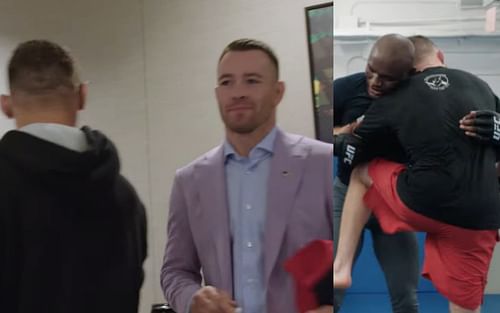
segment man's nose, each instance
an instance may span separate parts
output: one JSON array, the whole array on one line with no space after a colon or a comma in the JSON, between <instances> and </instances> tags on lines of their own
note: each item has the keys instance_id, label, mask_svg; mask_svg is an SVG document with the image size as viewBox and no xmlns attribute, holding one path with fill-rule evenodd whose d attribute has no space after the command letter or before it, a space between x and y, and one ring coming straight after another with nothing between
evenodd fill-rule
<instances>
[{"instance_id":1,"label":"man's nose","mask_svg":"<svg viewBox=\"0 0 500 313\"><path fill-rule=\"evenodd\" d=\"M378 86L378 87L382 85L382 81L379 76L375 74L372 79L372 81L373 85Z\"/></svg>"},{"instance_id":2,"label":"man's nose","mask_svg":"<svg viewBox=\"0 0 500 313\"><path fill-rule=\"evenodd\" d=\"M236 83L233 87L232 94L232 98L235 99L242 99L247 97L247 90L243 83Z\"/></svg>"}]
</instances>

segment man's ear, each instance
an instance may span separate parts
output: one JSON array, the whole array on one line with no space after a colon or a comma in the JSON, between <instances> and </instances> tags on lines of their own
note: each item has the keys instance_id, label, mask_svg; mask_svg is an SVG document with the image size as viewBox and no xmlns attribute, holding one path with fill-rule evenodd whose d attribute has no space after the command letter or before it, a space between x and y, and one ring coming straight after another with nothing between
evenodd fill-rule
<instances>
[{"instance_id":1,"label":"man's ear","mask_svg":"<svg viewBox=\"0 0 500 313\"><path fill-rule=\"evenodd\" d=\"M445 59L444 54L442 50L438 49L437 56L440 61L444 64L445 64Z\"/></svg>"},{"instance_id":2,"label":"man's ear","mask_svg":"<svg viewBox=\"0 0 500 313\"><path fill-rule=\"evenodd\" d=\"M88 83L81 83L78 87L78 109L79 111L85 109L88 91Z\"/></svg>"},{"instance_id":3,"label":"man's ear","mask_svg":"<svg viewBox=\"0 0 500 313\"><path fill-rule=\"evenodd\" d=\"M276 87L276 92L275 105L277 106L281 101L284 95L285 89L285 83L282 81L278 81Z\"/></svg>"},{"instance_id":4,"label":"man's ear","mask_svg":"<svg viewBox=\"0 0 500 313\"><path fill-rule=\"evenodd\" d=\"M13 114L12 105L11 96L5 95L1 95L0 98L0 102L2 111L6 117L11 118L13 118Z\"/></svg>"}]
</instances>

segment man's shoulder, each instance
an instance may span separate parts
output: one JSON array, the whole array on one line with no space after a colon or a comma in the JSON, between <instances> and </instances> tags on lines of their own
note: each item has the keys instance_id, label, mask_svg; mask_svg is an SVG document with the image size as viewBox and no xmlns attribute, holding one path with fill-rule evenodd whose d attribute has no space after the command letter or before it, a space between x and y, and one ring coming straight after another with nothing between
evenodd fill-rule
<instances>
[{"instance_id":1,"label":"man's shoulder","mask_svg":"<svg viewBox=\"0 0 500 313\"><path fill-rule=\"evenodd\" d=\"M217 160L222 161L223 153L223 145L219 145L214 147L208 151L202 154L195 159L183 166L177 169L177 175L185 175L194 171L195 168L201 165L206 164L217 164Z\"/></svg>"},{"instance_id":2,"label":"man's shoulder","mask_svg":"<svg viewBox=\"0 0 500 313\"><path fill-rule=\"evenodd\" d=\"M0 140L0 173L2 173L2 175L0 175L0 179L4 178L6 176L15 175L15 176L19 175L18 171L15 169L17 168L12 160L12 157L9 152L10 151L12 150L12 147L6 144L6 142L5 138L6 138L8 134L12 133L14 131L9 131L8 133L3 136Z\"/></svg>"},{"instance_id":3,"label":"man's shoulder","mask_svg":"<svg viewBox=\"0 0 500 313\"><path fill-rule=\"evenodd\" d=\"M489 89L490 87L488 83L480 77L474 74L464 70L452 68L447 68L450 73L457 76L462 77L465 79L469 79L475 81L479 84L480 84Z\"/></svg>"},{"instance_id":4,"label":"man's shoulder","mask_svg":"<svg viewBox=\"0 0 500 313\"><path fill-rule=\"evenodd\" d=\"M16 165L16 164L11 161L6 155L3 147L0 144L0 187L1 185L0 192L2 194L16 194L22 191L21 184L26 178L26 175L24 171L20 171Z\"/></svg>"},{"instance_id":5,"label":"man's shoulder","mask_svg":"<svg viewBox=\"0 0 500 313\"><path fill-rule=\"evenodd\" d=\"M427 85L435 80L442 82L451 83L449 79L470 80L480 82L486 85L488 84L485 81L476 75L467 71L459 69L440 66L427 69L422 72L416 74L411 77L411 81L412 83L425 81Z\"/></svg>"},{"instance_id":6,"label":"man's shoulder","mask_svg":"<svg viewBox=\"0 0 500 313\"><path fill-rule=\"evenodd\" d=\"M324 154L328 155L333 153L333 144L323 142L319 140L315 139L302 135L291 133L286 132L282 132L282 139L285 145L292 146L300 145L309 149L310 149L311 153Z\"/></svg>"},{"instance_id":7,"label":"man's shoulder","mask_svg":"<svg viewBox=\"0 0 500 313\"><path fill-rule=\"evenodd\" d=\"M366 86L366 77L365 73L357 73L354 74L335 79L333 84L334 98L334 110L340 109L346 105L357 105L351 101L362 101L363 105L368 105L372 102L367 93Z\"/></svg>"},{"instance_id":8,"label":"man's shoulder","mask_svg":"<svg viewBox=\"0 0 500 313\"><path fill-rule=\"evenodd\" d=\"M436 69L436 71L453 74L466 76L469 77L473 77L478 79L480 78L476 75L470 72L466 71L462 69L453 68L447 67L441 67L438 69Z\"/></svg>"},{"instance_id":9,"label":"man's shoulder","mask_svg":"<svg viewBox=\"0 0 500 313\"><path fill-rule=\"evenodd\" d=\"M321 153L328 153L332 151L333 149L333 144L324 142L319 140L307 137L303 137L303 143L313 148L313 152L314 151Z\"/></svg>"}]
</instances>

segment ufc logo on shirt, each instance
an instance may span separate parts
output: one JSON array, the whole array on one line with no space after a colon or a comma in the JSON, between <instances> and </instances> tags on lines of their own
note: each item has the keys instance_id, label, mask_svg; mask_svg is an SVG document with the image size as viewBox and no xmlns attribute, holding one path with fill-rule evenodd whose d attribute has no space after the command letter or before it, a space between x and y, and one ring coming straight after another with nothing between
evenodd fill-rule
<instances>
[{"instance_id":1,"label":"ufc logo on shirt","mask_svg":"<svg viewBox=\"0 0 500 313\"><path fill-rule=\"evenodd\" d=\"M346 147L345 157L343 160L345 164L352 165L353 160L355 155L356 149L355 147L349 144Z\"/></svg>"},{"instance_id":2,"label":"ufc logo on shirt","mask_svg":"<svg viewBox=\"0 0 500 313\"><path fill-rule=\"evenodd\" d=\"M496 116L494 116L494 126L493 139L497 141L499 141L500 139L500 119Z\"/></svg>"}]
</instances>

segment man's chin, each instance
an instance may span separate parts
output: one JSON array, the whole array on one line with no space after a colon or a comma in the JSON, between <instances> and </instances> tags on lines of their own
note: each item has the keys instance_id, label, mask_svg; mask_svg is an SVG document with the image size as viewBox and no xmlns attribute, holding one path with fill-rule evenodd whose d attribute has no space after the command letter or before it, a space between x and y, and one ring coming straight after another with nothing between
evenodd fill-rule
<instances>
[{"instance_id":1,"label":"man's chin","mask_svg":"<svg viewBox=\"0 0 500 313\"><path fill-rule=\"evenodd\" d=\"M379 98L382 94L381 92L377 92L372 90L368 90L368 95L372 98Z\"/></svg>"},{"instance_id":2,"label":"man's chin","mask_svg":"<svg viewBox=\"0 0 500 313\"><path fill-rule=\"evenodd\" d=\"M252 133L256 128L255 126L251 125L227 125L227 128L233 132L239 134L243 134L241 135Z\"/></svg>"}]
</instances>

